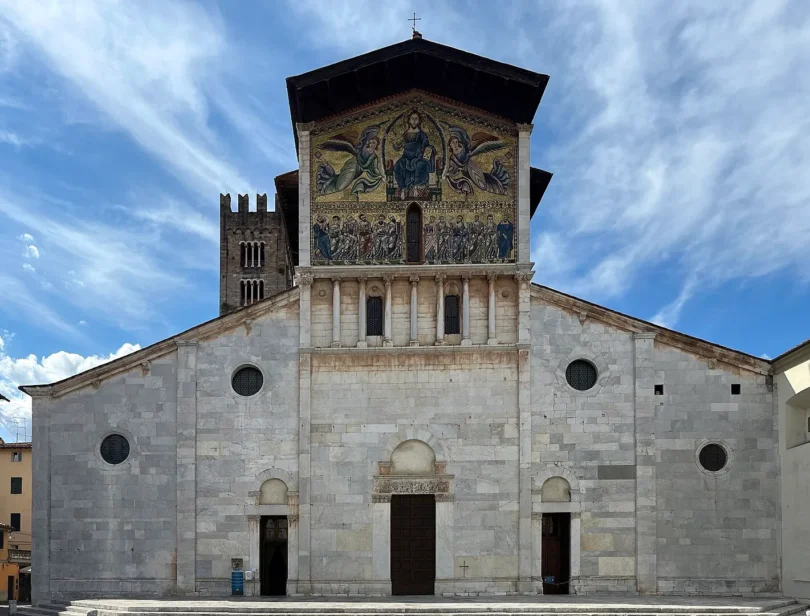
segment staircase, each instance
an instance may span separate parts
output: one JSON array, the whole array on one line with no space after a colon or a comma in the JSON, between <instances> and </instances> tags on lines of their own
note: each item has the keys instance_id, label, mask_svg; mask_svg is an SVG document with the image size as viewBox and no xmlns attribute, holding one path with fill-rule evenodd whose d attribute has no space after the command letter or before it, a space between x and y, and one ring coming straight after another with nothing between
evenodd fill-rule
<instances>
[{"instance_id":1,"label":"staircase","mask_svg":"<svg viewBox=\"0 0 810 616\"><path fill-rule=\"evenodd\" d=\"M789 616L800 613L810 615L808 608L792 599L755 599L708 597L607 597L587 596L545 597L510 597L459 599L431 597L413 597L347 600L343 598L287 598L260 600L248 598L198 600L108 599L45 603L35 606L22 606L17 611L23 616L314 616L333 615L382 616L445 616L449 615L470 616L692 616Z\"/></svg>"}]
</instances>

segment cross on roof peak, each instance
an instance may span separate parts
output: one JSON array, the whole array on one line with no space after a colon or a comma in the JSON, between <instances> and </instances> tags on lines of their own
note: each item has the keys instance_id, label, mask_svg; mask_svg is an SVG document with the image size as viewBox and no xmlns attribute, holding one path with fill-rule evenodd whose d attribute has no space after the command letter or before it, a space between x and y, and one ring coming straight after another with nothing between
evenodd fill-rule
<instances>
[{"instance_id":1,"label":"cross on roof peak","mask_svg":"<svg viewBox=\"0 0 810 616\"><path fill-rule=\"evenodd\" d=\"M409 21L413 22L412 26L412 30L415 35L417 32L415 26L417 21L422 21L420 20L422 19L417 17L415 12L414 11L413 16L413 17L408 19L407 21Z\"/></svg>"}]
</instances>

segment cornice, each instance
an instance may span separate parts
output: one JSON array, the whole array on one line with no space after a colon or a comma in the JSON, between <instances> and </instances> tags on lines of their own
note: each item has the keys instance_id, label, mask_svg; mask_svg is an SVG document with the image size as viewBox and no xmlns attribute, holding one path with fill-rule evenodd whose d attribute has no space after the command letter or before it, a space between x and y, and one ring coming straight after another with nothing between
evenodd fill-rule
<instances>
[{"instance_id":1,"label":"cornice","mask_svg":"<svg viewBox=\"0 0 810 616\"><path fill-rule=\"evenodd\" d=\"M298 350L303 354L322 355L362 355L387 354L428 354L435 353L442 354L465 353L489 353L516 352L528 348L528 345L520 344L505 344L491 345L482 344L469 346L453 345L436 345L381 347L366 347L362 348L354 347L302 347Z\"/></svg>"},{"instance_id":2,"label":"cornice","mask_svg":"<svg viewBox=\"0 0 810 616\"><path fill-rule=\"evenodd\" d=\"M297 276L311 276L315 279L332 279L339 277L346 279L375 278L382 279L387 276L397 279L409 279L413 276L422 277L429 279L441 274L451 278L461 278L465 276L487 276L491 274L496 276L511 277L526 272L526 267L531 268L532 264L503 263L505 264L453 264L431 265L339 265L313 266L309 268L297 268Z\"/></svg>"},{"instance_id":3,"label":"cornice","mask_svg":"<svg viewBox=\"0 0 810 616\"><path fill-rule=\"evenodd\" d=\"M207 340L252 321L270 311L293 303L298 300L298 288L294 287L246 308L213 319L133 353L74 376L52 384L34 385L22 385L18 389L33 397L58 397L108 378L115 375L142 367L144 362L151 361L175 352L178 347L195 346L201 341Z\"/></svg>"},{"instance_id":4,"label":"cornice","mask_svg":"<svg viewBox=\"0 0 810 616\"><path fill-rule=\"evenodd\" d=\"M626 331L639 338L654 337L656 343L666 344L692 354L738 367L758 374L767 375L772 374L770 362L757 357L659 326L654 324L568 295L533 283L531 287L532 296L579 315L584 312L588 319L595 319L612 326Z\"/></svg>"}]
</instances>

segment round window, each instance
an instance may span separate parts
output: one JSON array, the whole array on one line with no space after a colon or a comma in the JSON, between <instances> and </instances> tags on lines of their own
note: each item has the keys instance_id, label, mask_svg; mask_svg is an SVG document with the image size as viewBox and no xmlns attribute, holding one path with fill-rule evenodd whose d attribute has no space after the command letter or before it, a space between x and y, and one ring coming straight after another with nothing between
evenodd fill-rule
<instances>
[{"instance_id":1,"label":"round window","mask_svg":"<svg viewBox=\"0 0 810 616\"><path fill-rule=\"evenodd\" d=\"M111 434L103 439L100 449L100 453L103 460L109 464L114 465L121 464L129 457L130 447L128 440L122 434Z\"/></svg>"},{"instance_id":2,"label":"round window","mask_svg":"<svg viewBox=\"0 0 810 616\"><path fill-rule=\"evenodd\" d=\"M263 384L263 376L260 370L254 367L249 366L239 369L234 375L232 381L232 385L235 392L242 396L252 396L259 392Z\"/></svg>"},{"instance_id":3,"label":"round window","mask_svg":"<svg viewBox=\"0 0 810 616\"><path fill-rule=\"evenodd\" d=\"M586 391L592 388L597 383L597 372L595 366L588 361L579 359L574 361L569 364L566 370L566 380L571 387L580 391Z\"/></svg>"},{"instance_id":4,"label":"round window","mask_svg":"<svg viewBox=\"0 0 810 616\"><path fill-rule=\"evenodd\" d=\"M712 472L717 472L723 469L726 465L728 456L724 448L718 444L710 443L705 446L700 450L699 457L700 465L706 470Z\"/></svg>"}]
</instances>

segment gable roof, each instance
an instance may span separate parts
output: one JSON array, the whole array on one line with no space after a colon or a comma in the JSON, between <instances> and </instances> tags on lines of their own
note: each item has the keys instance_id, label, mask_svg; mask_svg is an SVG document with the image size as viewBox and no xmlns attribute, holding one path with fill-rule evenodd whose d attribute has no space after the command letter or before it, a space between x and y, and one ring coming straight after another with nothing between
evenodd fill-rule
<instances>
[{"instance_id":1,"label":"gable roof","mask_svg":"<svg viewBox=\"0 0 810 616\"><path fill-rule=\"evenodd\" d=\"M652 332L656 334L656 340L691 353L726 363L753 372L765 375L771 374L771 361L673 330L652 323L587 301L532 282L532 292L534 296L573 312L584 313L588 316L622 329L636 333Z\"/></svg>"},{"instance_id":2,"label":"gable roof","mask_svg":"<svg viewBox=\"0 0 810 616\"><path fill-rule=\"evenodd\" d=\"M295 144L298 151L296 124L316 121L410 89L419 89L484 110L517 123L531 124L550 76L490 59L424 39L417 32L411 39L286 79Z\"/></svg>"},{"instance_id":3,"label":"gable roof","mask_svg":"<svg viewBox=\"0 0 810 616\"><path fill-rule=\"evenodd\" d=\"M293 287L249 306L215 318L125 356L54 383L34 385L21 385L18 389L33 397L60 395L91 384L97 380L134 369L147 361L172 353L180 344L209 339L223 332L237 327L274 309L288 304L298 298L298 287Z\"/></svg>"}]
</instances>

